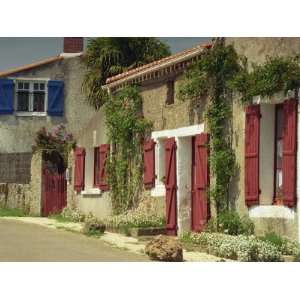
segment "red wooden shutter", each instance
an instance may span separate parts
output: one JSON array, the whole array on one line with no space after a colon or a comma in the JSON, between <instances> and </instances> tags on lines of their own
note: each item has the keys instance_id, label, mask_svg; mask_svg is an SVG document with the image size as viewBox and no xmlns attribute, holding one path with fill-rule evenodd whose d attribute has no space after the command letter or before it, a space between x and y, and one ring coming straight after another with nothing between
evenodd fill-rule
<instances>
[{"instance_id":1,"label":"red wooden shutter","mask_svg":"<svg viewBox=\"0 0 300 300\"><path fill-rule=\"evenodd\" d=\"M106 176L106 171L105 169L106 165L106 161L108 157L110 148L110 145L108 144L103 144L99 146L99 159L100 167L99 165L100 179L99 187L102 191L106 191L109 190L109 187Z\"/></svg>"},{"instance_id":2,"label":"red wooden shutter","mask_svg":"<svg viewBox=\"0 0 300 300\"><path fill-rule=\"evenodd\" d=\"M249 206L259 204L259 192L260 194L259 185L259 151L260 129L260 105L251 105L246 108L245 140L245 197L246 205Z\"/></svg>"},{"instance_id":3,"label":"red wooden shutter","mask_svg":"<svg viewBox=\"0 0 300 300\"><path fill-rule=\"evenodd\" d=\"M143 180L145 188L149 189L155 186L155 143L153 139L150 139L146 141L145 140L143 149L144 163L144 178Z\"/></svg>"},{"instance_id":4,"label":"red wooden shutter","mask_svg":"<svg viewBox=\"0 0 300 300\"><path fill-rule=\"evenodd\" d=\"M177 231L177 206L176 202L177 198L176 192L177 193L176 167L176 145L175 138L168 138L165 142L165 176L166 198L166 230L168 235L176 235Z\"/></svg>"},{"instance_id":5,"label":"red wooden shutter","mask_svg":"<svg viewBox=\"0 0 300 300\"><path fill-rule=\"evenodd\" d=\"M297 100L293 99L289 99L284 102L283 111L284 115L283 148L283 163L282 167L283 171L283 201L285 206L293 207L296 203L296 153L297 145L296 147L297 137L296 138L297 130Z\"/></svg>"},{"instance_id":6,"label":"red wooden shutter","mask_svg":"<svg viewBox=\"0 0 300 300\"><path fill-rule=\"evenodd\" d=\"M77 147L75 151L75 162L74 181L74 189L78 192L82 191L84 189L85 173L85 150L86 149Z\"/></svg>"},{"instance_id":7,"label":"red wooden shutter","mask_svg":"<svg viewBox=\"0 0 300 300\"><path fill-rule=\"evenodd\" d=\"M193 159L193 167L192 190L192 231L201 231L207 222L209 213L208 193L209 179L209 162L208 164L209 148L208 144L209 142L209 135L205 133L202 133L195 136L194 140Z\"/></svg>"}]
</instances>

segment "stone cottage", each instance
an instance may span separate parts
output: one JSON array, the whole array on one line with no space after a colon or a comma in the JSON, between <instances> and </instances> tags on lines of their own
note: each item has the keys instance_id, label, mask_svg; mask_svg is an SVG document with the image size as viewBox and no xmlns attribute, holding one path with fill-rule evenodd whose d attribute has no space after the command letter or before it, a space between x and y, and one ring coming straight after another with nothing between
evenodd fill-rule
<instances>
[{"instance_id":1,"label":"stone cottage","mask_svg":"<svg viewBox=\"0 0 300 300\"><path fill-rule=\"evenodd\" d=\"M208 185L209 178L208 171L207 151L204 146L207 142L208 137L206 133L203 115L205 103L199 107L194 108L188 102L183 103L177 99L175 91L180 81L180 77L188 65L200 56L204 48L210 47L210 44L189 49L108 79L106 87L111 94L123 86L129 83L139 84L143 101L143 114L146 119L153 122L152 140L145 144L144 155L146 170L144 177L145 189L142 196L143 200L141 205L146 202L149 209L160 214L169 214L168 222L168 230L171 235L191 228L191 192L192 186L199 186L199 192L195 193L194 197L208 204L204 191ZM109 187L104 180L105 164L109 151L105 129L105 116L102 108L84 129L78 140L78 147L74 153L72 177L73 181L68 190L68 202L86 213L91 212L102 219L112 213L111 202L109 196ZM197 205L193 211L195 215L194 230L202 226L206 221L202 220L207 211L202 211ZM199 175L203 171L207 173L199 180L192 180L192 171ZM163 182L163 177L170 178L168 183ZM200 165L200 155L204 163ZM166 169L170 170L170 175Z\"/></svg>"},{"instance_id":2,"label":"stone cottage","mask_svg":"<svg viewBox=\"0 0 300 300\"><path fill-rule=\"evenodd\" d=\"M145 188L142 198L152 210L165 215L167 220L166 228L169 235L191 230L199 231L203 228L213 211L206 192L212 179L209 173L209 152L206 145L210 142L204 115L207 99L194 106L190 101L183 102L178 99L176 91L181 80L183 72L190 63L199 58L204 48L211 47L207 45L193 48L107 79L106 87L111 93L128 84L136 84L140 86L143 103L143 116L154 123L151 138L144 144L144 182ZM299 135L298 100L292 95L286 97L281 93L268 100L257 96L253 105L245 107L233 100L233 144L238 170L230 188L230 196L238 213L248 216L253 220L258 234L271 231L300 240L298 204L300 190L298 145ZM91 211L101 218L111 214L111 205L109 197L109 188L104 180L105 164L110 149L105 134L105 123L103 111L101 109L83 132L78 141L78 147L74 154L72 182L68 191L68 201L86 212ZM300 52L300 38L226 38L225 43L234 45L237 52L246 56L250 62L262 63L268 56L290 56Z\"/></svg>"},{"instance_id":3,"label":"stone cottage","mask_svg":"<svg viewBox=\"0 0 300 300\"><path fill-rule=\"evenodd\" d=\"M87 125L95 111L86 104L81 88L85 71L83 60L84 38L75 38L69 37L64 39L63 53L24 66L0 72L0 185L0 199L3 204L13 207L24 207L24 201L29 201L30 193L29 183L37 185L36 193L41 194L41 171L38 163L31 166L32 154L32 145L37 131L43 127L49 129L58 124L64 124L67 130L77 138L79 131ZM40 204L30 208L33 213L39 214L41 210Z\"/></svg>"}]
</instances>

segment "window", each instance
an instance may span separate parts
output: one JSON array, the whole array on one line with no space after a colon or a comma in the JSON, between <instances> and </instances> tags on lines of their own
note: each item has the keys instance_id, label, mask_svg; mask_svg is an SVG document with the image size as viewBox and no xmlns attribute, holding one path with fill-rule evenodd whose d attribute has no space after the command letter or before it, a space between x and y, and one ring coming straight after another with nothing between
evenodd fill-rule
<instances>
[{"instance_id":1,"label":"window","mask_svg":"<svg viewBox=\"0 0 300 300\"><path fill-rule=\"evenodd\" d=\"M174 81L172 80L173 81L168 81L167 84L167 96L166 103L167 105L174 104Z\"/></svg>"},{"instance_id":2,"label":"window","mask_svg":"<svg viewBox=\"0 0 300 300\"><path fill-rule=\"evenodd\" d=\"M94 150L94 187L99 187L100 183L100 154L99 147L95 147Z\"/></svg>"},{"instance_id":3,"label":"window","mask_svg":"<svg viewBox=\"0 0 300 300\"><path fill-rule=\"evenodd\" d=\"M283 104L276 105L275 128L275 170L274 174L275 176L274 181L275 185L274 194L275 202L282 200L283 194L282 186L283 182L282 169L283 147L283 124L284 126L283 117L283 106Z\"/></svg>"},{"instance_id":4,"label":"window","mask_svg":"<svg viewBox=\"0 0 300 300\"><path fill-rule=\"evenodd\" d=\"M36 112L38 113L45 112L46 90L46 81L30 81L16 80L16 107L18 112Z\"/></svg>"}]
</instances>

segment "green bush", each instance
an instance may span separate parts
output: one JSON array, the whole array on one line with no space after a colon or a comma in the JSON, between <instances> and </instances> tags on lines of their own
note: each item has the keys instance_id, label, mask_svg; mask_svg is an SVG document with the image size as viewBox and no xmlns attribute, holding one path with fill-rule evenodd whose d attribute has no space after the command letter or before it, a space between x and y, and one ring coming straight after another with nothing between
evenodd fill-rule
<instances>
[{"instance_id":1,"label":"green bush","mask_svg":"<svg viewBox=\"0 0 300 300\"><path fill-rule=\"evenodd\" d=\"M243 234L248 235L252 235L254 232L254 225L252 221L247 217L246 216L242 217L240 217L238 213L234 212L224 212L219 214L218 219L218 220L215 218L211 218L208 223L205 229L205 231L210 232L216 232L223 233L231 235L239 235Z\"/></svg>"},{"instance_id":2,"label":"green bush","mask_svg":"<svg viewBox=\"0 0 300 300\"><path fill-rule=\"evenodd\" d=\"M300 262L300 254L299 252L296 256L295 254L294 261L295 262Z\"/></svg>"},{"instance_id":3,"label":"green bush","mask_svg":"<svg viewBox=\"0 0 300 300\"><path fill-rule=\"evenodd\" d=\"M191 243L200 246L202 250L208 253L219 257L236 260L243 261L263 261L267 262L274 261L282 261L282 257L280 252L276 247L269 243L265 242L258 238L252 235L239 235L235 236L221 233L213 233L203 232L201 233L187 233L183 234L180 238L183 243Z\"/></svg>"},{"instance_id":4,"label":"green bush","mask_svg":"<svg viewBox=\"0 0 300 300\"><path fill-rule=\"evenodd\" d=\"M90 214L85 217L84 225L82 231L85 234L89 236L99 236L103 234L106 228L105 224L101 221L99 220L91 214Z\"/></svg>"},{"instance_id":5,"label":"green bush","mask_svg":"<svg viewBox=\"0 0 300 300\"><path fill-rule=\"evenodd\" d=\"M78 209L77 208L73 209L69 207L65 207L62 212L61 214L62 218L63 218L67 221L74 222L84 222L84 221L86 217L82 212Z\"/></svg>"},{"instance_id":6,"label":"green bush","mask_svg":"<svg viewBox=\"0 0 300 300\"><path fill-rule=\"evenodd\" d=\"M292 255L297 256L300 252L300 246L298 242L287 239L280 236L273 232L269 233L267 233L262 237L260 237L261 240L269 243L276 247L283 255Z\"/></svg>"},{"instance_id":7,"label":"green bush","mask_svg":"<svg viewBox=\"0 0 300 300\"><path fill-rule=\"evenodd\" d=\"M269 232L271 233L266 233L262 238L261 236L261 240L268 242L274 245L276 248L281 249L286 241L280 236L273 232Z\"/></svg>"}]
</instances>

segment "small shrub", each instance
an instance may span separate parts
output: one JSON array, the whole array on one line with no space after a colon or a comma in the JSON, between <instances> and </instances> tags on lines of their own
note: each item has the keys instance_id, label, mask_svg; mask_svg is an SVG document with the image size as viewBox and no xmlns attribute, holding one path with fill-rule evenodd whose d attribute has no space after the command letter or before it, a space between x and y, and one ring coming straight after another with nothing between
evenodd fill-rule
<instances>
[{"instance_id":1,"label":"small shrub","mask_svg":"<svg viewBox=\"0 0 300 300\"><path fill-rule=\"evenodd\" d=\"M223 212L218 216L218 220L215 218L211 218L208 222L206 226L205 231L210 232L218 232L227 234L232 235L242 235L240 234L250 235L254 233L254 224L248 217L244 216L245 217L240 217L238 213L234 212Z\"/></svg>"},{"instance_id":2,"label":"small shrub","mask_svg":"<svg viewBox=\"0 0 300 300\"><path fill-rule=\"evenodd\" d=\"M262 238L261 236L261 240L268 242L272 244L277 248L280 250L281 250L283 246L286 241L280 236L273 232L269 233L266 233Z\"/></svg>"},{"instance_id":3,"label":"small shrub","mask_svg":"<svg viewBox=\"0 0 300 300\"><path fill-rule=\"evenodd\" d=\"M260 239L273 245L284 255L292 255L297 256L300 252L300 246L298 242L287 239L280 236L273 232L269 233L267 233L262 237Z\"/></svg>"},{"instance_id":4,"label":"small shrub","mask_svg":"<svg viewBox=\"0 0 300 300\"><path fill-rule=\"evenodd\" d=\"M84 221L86 217L78 208L72 209L69 207L65 207L62 212L61 215L62 217L71 221L72 222L84 222Z\"/></svg>"},{"instance_id":5,"label":"small shrub","mask_svg":"<svg viewBox=\"0 0 300 300\"><path fill-rule=\"evenodd\" d=\"M274 261L282 261L281 253L276 247L269 243L265 242L258 238L252 235L238 235L236 236L219 233L213 233L203 232L201 233L186 233L180 237L181 241L185 243L187 242L192 243L198 245L205 251L210 254L224 258L237 260L242 261L267 261L265 262Z\"/></svg>"},{"instance_id":6,"label":"small shrub","mask_svg":"<svg viewBox=\"0 0 300 300\"><path fill-rule=\"evenodd\" d=\"M296 256L295 254L294 261L295 262L300 262L300 254L299 252Z\"/></svg>"},{"instance_id":7,"label":"small shrub","mask_svg":"<svg viewBox=\"0 0 300 300\"><path fill-rule=\"evenodd\" d=\"M89 236L99 236L103 234L106 228L105 224L101 221L97 219L90 214L86 217L86 218L82 232L85 234Z\"/></svg>"}]
</instances>

